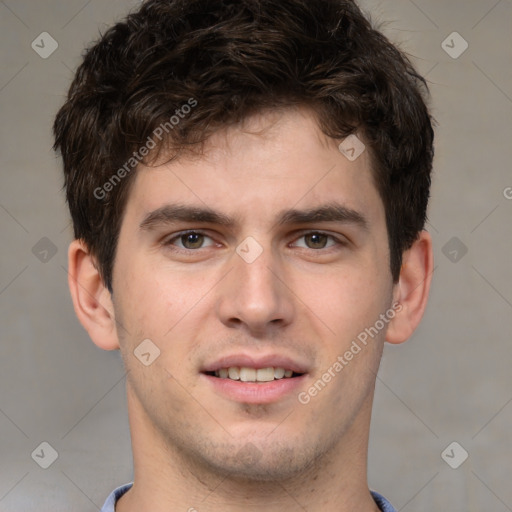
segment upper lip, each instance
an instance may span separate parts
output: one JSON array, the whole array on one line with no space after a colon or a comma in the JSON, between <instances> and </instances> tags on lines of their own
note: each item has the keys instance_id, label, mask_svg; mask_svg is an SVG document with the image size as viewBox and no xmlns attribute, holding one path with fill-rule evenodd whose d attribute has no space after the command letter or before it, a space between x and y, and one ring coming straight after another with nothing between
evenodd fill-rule
<instances>
[{"instance_id":1,"label":"upper lip","mask_svg":"<svg viewBox=\"0 0 512 512\"><path fill-rule=\"evenodd\" d=\"M243 367L259 369L272 367L277 368L283 368L286 370L291 370L296 373L307 373L308 369L306 364L290 357L276 354L268 354L263 356L240 353L241 354L233 354L224 356L217 359L213 362L207 364L202 368L202 372L213 372L223 368L238 367Z\"/></svg>"}]
</instances>

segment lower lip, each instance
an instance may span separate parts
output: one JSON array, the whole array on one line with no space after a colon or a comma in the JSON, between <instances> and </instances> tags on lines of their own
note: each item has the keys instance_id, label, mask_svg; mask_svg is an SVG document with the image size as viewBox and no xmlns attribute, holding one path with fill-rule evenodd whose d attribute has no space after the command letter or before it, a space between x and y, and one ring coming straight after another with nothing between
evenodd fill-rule
<instances>
[{"instance_id":1,"label":"lower lip","mask_svg":"<svg viewBox=\"0 0 512 512\"><path fill-rule=\"evenodd\" d=\"M200 375L207 380L217 393L232 400L245 403L258 404L266 404L279 401L295 391L297 393L300 388L304 385L306 374L297 377L280 379L267 382L245 382L211 376L206 374Z\"/></svg>"}]
</instances>

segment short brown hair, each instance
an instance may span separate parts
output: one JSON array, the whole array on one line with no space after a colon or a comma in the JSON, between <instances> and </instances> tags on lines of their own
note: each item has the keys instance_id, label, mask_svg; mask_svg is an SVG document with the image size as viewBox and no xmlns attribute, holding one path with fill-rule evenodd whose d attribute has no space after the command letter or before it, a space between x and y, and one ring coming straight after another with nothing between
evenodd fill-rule
<instances>
[{"instance_id":1,"label":"short brown hair","mask_svg":"<svg viewBox=\"0 0 512 512\"><path fill-rule=\"evenodd\" d=\"M354 2L347 0L146 0L139 9L106 31L85 53L69 91L67 99L54 120L55 148L63 157L66 192L76 238L84 241L96 259L103 281L112 293L112 271L121 221L137 163L164 149L178 153L198 147L214 132L266 109L307 105L315 112L321 129L328 136L341 139L357 131L362 134L372 156L374 181L385 207L391 263L390 270L394 283L398 280L404 251L411 247L425 223L430 190L433 153L432 119L424 100L428 90L425 80L417 73L408 58L368 21ZM143 147L154 149L145 158L138 151Z\"/></svg>"}]
</instances>

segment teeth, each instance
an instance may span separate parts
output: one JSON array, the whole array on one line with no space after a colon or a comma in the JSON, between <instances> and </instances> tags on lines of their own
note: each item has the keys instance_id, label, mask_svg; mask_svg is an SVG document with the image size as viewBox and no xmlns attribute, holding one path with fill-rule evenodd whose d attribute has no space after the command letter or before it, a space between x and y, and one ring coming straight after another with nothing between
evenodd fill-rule
<instances>
[{"instance_id":1,"label":"teeth","mask_svg":"<svg viewBox=\"0 0 512 512\"><path fill-rule=\"evenodd\" d=\"M256 381L256 370L252 368L246 368L242 367L241 369L240 367L240 380L243 382L252 382Z\"/></svg>"},{"instance_id":2,"label":"teeth","mask_svg":"<svg viewBox=\"0 0 512 512\"><path fill-rule=\"evenodd\" d=\"M243 382L268 382L275 379L290 378L293 374L293 370L286 370L280 367L270 367L258 369L243 367L230 367L228 368L223 368L215 371L215 376L222 378L228 378L234 380L239 380Z\"/></svg>"},{"instance_id":3,"label":"teeth","mask_svg":"<svg viewBox=\"0 0 512 512\"><path fill-rule=\"evenodd\" d=\"M284 377L285 375L285 369L283 368L275 368L274 371L274 376L276 379L280 379Z\"/></svg>"},{"instance_id":4,"label":"teeth","mask_svg":"<svg viewBox=\"0 0 512 512\"><path fill-rule=\"evenodd\" d=\"M270 367L269 368L259 369L256 372L256 380L259 381L266 382L274 380L274 368Z\"/></svg>"},{"instance_id":5,"label":"teeth","mask_svg":"<svg viewBox=\"0 0 512 512\"><path fill-rule=\"evenodd\" d=\"M228 374L230 379L235 380L239 380L240 378L240 369L237 367L231 367L229 368L228 369ZM219 373L219 378L220 376L220 371Z\"/></svg>"}]
</instances>

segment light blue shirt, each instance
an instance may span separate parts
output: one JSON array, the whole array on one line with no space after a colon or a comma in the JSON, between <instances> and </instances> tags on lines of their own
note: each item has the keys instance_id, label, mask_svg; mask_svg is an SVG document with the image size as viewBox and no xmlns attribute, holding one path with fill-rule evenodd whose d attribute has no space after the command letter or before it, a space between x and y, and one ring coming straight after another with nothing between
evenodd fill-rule
<instances>
[{"instance_id":1,"label":"light blue shirt","mask_svg":"<svg viewBox=\"0 0 512 512\"><path fill-rule=\"evenodd\" d=\"M104 504L100 512L115 512L115 505L118 499L132 487L133 482L119 487L112 492L107 499ZM382 496L374 491L371 491L372 496L382 512L396 512L395 508Z\"/></svg>"}]
</instances>

